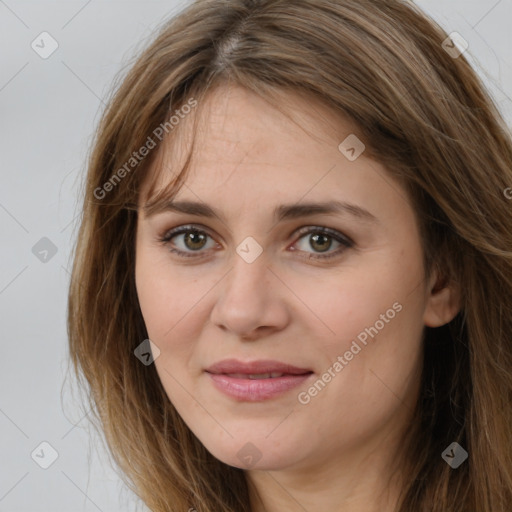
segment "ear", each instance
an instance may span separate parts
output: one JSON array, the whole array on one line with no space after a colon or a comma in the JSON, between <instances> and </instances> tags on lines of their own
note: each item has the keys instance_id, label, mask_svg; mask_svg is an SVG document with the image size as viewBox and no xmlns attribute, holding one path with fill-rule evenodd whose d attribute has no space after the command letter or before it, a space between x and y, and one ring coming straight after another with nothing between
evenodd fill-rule
<instances>
[{"instance_id":1,"label":"ear","mask_svg":"<svg viewBox=\"0 0 512 512\"><path fill-rule=\"evenodd\" d=\"M448 323L455 317L460 310L461 306L460 301L460 289L458 285L444 276L440 276L438 271L436 270L431 277L427 291L428 293L426 306L423 319L426 326L431 327L439 327Z\"/></svg>"}]
</instances>

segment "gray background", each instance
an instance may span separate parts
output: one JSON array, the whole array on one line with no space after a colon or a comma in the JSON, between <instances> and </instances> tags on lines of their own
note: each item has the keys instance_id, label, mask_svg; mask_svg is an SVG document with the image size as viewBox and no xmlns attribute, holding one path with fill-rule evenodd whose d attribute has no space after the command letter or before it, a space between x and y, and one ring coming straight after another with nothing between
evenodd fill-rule
<instances>
[{"instance_id":1,"label":"gray background","mask_svg":"<svg viewBox=\"0 0 512 512\"><path fill-rule=\"evenodd\" d=\"M125 68L129 59L149 41L156 27L184 6L185 1L46 1L0 0L0 145L1 153L0 224L2 237L0 277L1 345L0 372L0 512L70 512L143 510L112 468L105 450L79 405L79 396L71 393L72 378L67 375L67 342L65 320L71 249L74 239L79 208L77 197L93 132L104 105L103 100L116 74ZM458 31L469 43L467 55L491 92L508 123L512 125L512 73L511 40L512 0L425 0L416 2L449 32ZM49 58L43 60L30 46L43 30L49 32L60 46ZM48 469L42 469L37 463L51 462L51 450L39 446L45 440L58 452L58 457ZM48 238L57 250L56 254L39 252L48 247Z\"/></svg>"}]
</instances>

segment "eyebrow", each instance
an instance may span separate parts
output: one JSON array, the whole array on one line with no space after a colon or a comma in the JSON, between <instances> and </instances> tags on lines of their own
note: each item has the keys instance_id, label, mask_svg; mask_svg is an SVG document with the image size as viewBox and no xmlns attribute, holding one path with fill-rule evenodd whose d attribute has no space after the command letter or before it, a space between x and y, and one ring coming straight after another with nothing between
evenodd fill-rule
<instances>
[{"instance_id":1,"label":"eyebrow","mask_svg":"<svg viewBox=\"0 0 512 512\"><path fill-rule=\"evenodd\" d=\"M285 204L277 206L274 210L273 215L274 219L278 222L319 214L347 214L358 220L370 223L379 223L378 219L369 211L355 204L333 200L325 202L315 202L295 204ZM169 200L160 204L156 204L151 206L145 205L143 209L149 212L146 215L148 218L159 213L168 212L174 212L209 218L214 218L224 222L221 214L208 204L200 202L190 201L177 201Z\"/></svg>"}]
</instances>

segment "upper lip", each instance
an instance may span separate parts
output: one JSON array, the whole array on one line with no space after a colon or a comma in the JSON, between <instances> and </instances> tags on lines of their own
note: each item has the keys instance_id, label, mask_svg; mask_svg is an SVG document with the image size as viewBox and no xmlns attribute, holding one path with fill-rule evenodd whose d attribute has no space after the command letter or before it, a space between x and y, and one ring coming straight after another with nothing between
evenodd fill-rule
<instances>
[{"instance_id":1,"label":"upper lip","mask_svg":"<svg viewBox=\"0 0 512 512\"><path fill-rule=\"evenodd\" d=\"M208 372L215 374L260 374L276 372L286 374L299 375L313 372L310 369L302 368L278 361L270 360L259 360L247 362L239 361L235 359L225 359L214 364L205 370Z\"/></svg>"}]
</instances>

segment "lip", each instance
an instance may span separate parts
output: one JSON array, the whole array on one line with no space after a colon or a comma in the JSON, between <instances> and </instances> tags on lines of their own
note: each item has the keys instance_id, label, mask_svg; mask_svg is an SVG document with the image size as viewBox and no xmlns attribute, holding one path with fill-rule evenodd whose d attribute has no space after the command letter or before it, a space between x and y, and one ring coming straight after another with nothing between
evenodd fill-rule
<instances>
[{"instance_id":1,"label":"lip","mask_svg":"<svg viewBox=\"0 0 512 512\"><path fill-rule=\"evenodd\" d=\"M276 397L298 386L315 374L311 370L272 360L262 360L243 363L234 359L227 359L219 362L211 366L205 371L217 389L227 395L240 401L258 402ZM275 372L285 374L280 377L256 379L249 379L247 375L254 374L272 373Z\"/></svg>"},{"instance_id":2,"label":"lip","mask_svg":"<svg viewBox=\"0 0 512 512\"><path fill-rule=\"evenodd\" d=\"M312 370L308 368L302 368L278 361L272 360L257 360L248 362L244 362L234 359L225 359L214 364L205 370L212 374L258 374L275 372L284 373L290 375L302 375L311 372Z\"/></svg>"}]
</instances>

